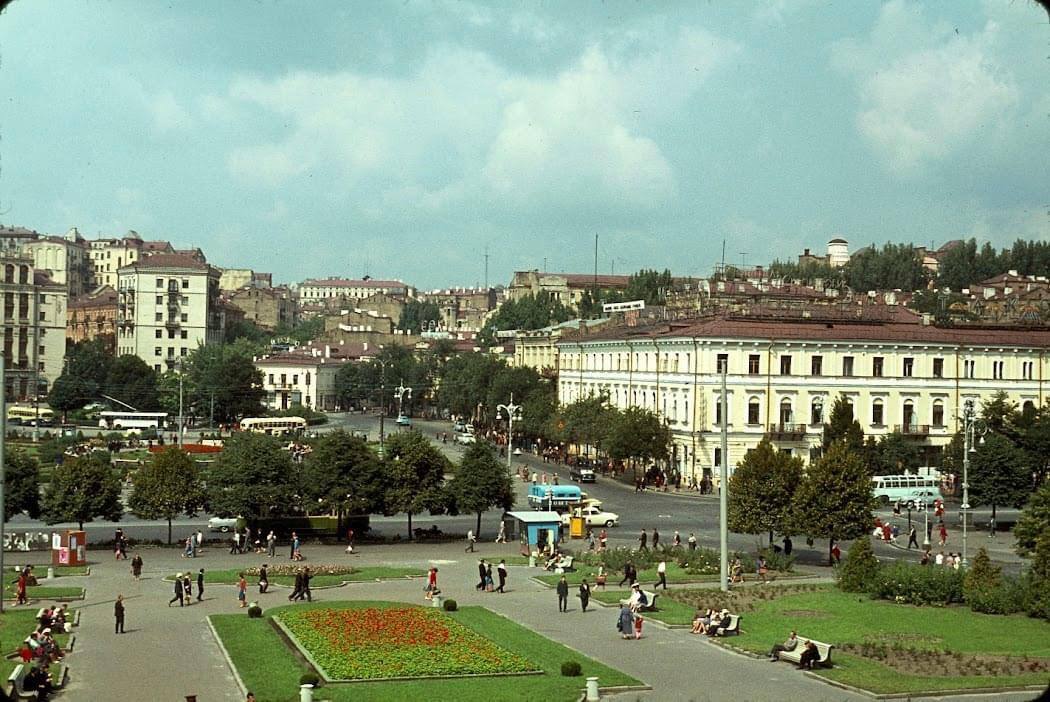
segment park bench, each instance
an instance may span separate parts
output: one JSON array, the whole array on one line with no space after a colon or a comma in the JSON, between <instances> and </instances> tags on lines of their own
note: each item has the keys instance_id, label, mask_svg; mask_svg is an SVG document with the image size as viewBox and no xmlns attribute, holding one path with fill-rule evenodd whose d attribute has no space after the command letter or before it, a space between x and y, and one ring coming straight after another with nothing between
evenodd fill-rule
<instances>
[{"instance_id":1,"label":"park bench","mask_svg":"<svg viewBox=\"0 0 1050 702\"><path fill-rule=\"evenodd\" d=\"M728 623L715 631L718 636L724 636L739 635L740 631L740 623L741 619L740 615L730 614L728 616Z\"/></svg>"},{"instance_id":2,"label":"park bench","mask_svg":"<svg viewBox=\"0 0 1050 702\"><path fill-rule=\"evenodd\" d=\"M656 609L656 602L658 595L657 593L642 590L642 593L646 599L647 604L640 606L638 611L652 611ZM621 605L626 605L630 603L630 598L619 601Z\"/></svg>"},{"instance_id":3,"label":"park bench","mask_svg":"<svg viewBox=\"0 0 1050 702\"><path fill-rule=\"evenodd\" d=\"M802 653L805 649L806 644L809 640L816 645L819 657L814 663L814 665L831 666L831 653L834 645L798 636L799 643L793 651L784 651L779 653L779 660L789 661L797 665L800 662Z\"/></svg>"},{"instance_id":4,"label":"park bench","mask_svg":"<svg viewBox=\"0 0 1050 702\"><path fill-rule=\"evenodd\" d=\"M560 574L562 573L574 571L574 556L569 556L563 558L558 566L554 569L556 573Z\"/></svg>"},{"instance_id":5,"label":"park bench","mask_svg":"<svg viewBox=\"0 0 1050 702\"><path fill-rule=\"evenodd\" d=\"M10 687L10 696L15 699L22 697L26 697L35 696L35 693L31 693L24 690L23 686L25 676L27 672L27 667L23 664L18 664L10 674L7 681Z\"/></svg>"}]
</instances>

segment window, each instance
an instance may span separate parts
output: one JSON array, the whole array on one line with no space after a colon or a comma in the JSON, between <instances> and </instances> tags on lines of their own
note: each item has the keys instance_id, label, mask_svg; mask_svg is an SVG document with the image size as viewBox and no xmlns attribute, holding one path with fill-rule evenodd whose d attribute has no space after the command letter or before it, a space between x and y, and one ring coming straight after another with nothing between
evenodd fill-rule
<instances>
[{"instance_id":1,"label":"window","mask_svg":"<svg viewBox=\"0 0 1050 702\"><path fill-rule=\"evenodd\" d=\"M872 408L872 425L877 426L882 426L884 423L884 409L882 399L877 399L873 401Z\"/></svg>"},{"instance_id":2,"label":"window","mask_svg":"<svg viewBox=\"0 0 1050 702\"><path fill-rule=\"evenodd\" d=\"M188 338L188 334L187 330L181 330L181 337L182 339L186 339Z\"/></svg>"},{"instance_id":3,"label":"window","mask_svg":"<svg viewBox=\"0 0 1050 702\"><path fill-rule=\"evenodd\" d=\"M46 302L46 295L42 294L39 296L39 300L40 304L45 304Z\"/></svg>"},{"instance_id":4,"label":"window","mask_svg":"<svg viewBox=\"0 0 1050 702\"><path fill-rule=\"evenodd\" d=\"M162 295L157 295L156 298L156 304L159 305L163 305L164 303L164 299Z\"/></svg>"},{"instance_id":5,"label":"window","mask_svg":"<svg viewBox=\"0 0 1050 702\"><path fill-rule=\"evenodd\" d=\"M791 424L793 420L793 410L791 400L785 397L780 404L780 425L786 425Z\"/></svg>"},{"instance_id":6,"label":"window","mask_svg":"<svg viewBox=\"0 0 1050 702\"><path fill-rule=\"evenodd\" d=\"M184 305L189 303L189 299L188 296L182 296L181 299L181 303L184 304Z\"/></svg>"},{"instance_id":7,"label":"window","mask_svg":"<svg viewBox=\"0 0 1050 702\"><path fill-rule=\"evenodd\" d=\"M936 400L933 405L932 412L932 425L935 427L944 427L944 406L942 401Z\"/></svg>"},{"instance_id":8,"label":"window","mask_svg":"<svg viewBox=\"0 0 1050 702\"><path fill-rule=\"evenodd\" d=\"M297 386L298 382L298 378L299 378L298 374L293 374L292 379L292 384Z\"/></svg>"},{"instance_id":9,"label":"window","mask_svg":"<svg viewBox=\"0 0 1050 702\"><path fill-rule=\"evenodd\" d=\"M811 403L811 411L810 424L815 425L821 424L823 419L823 398L814 398Z\"/></svg>"},{"instance_id":10,"label":"window","mask_svg":"<svg viewBox=\"0 0 1050 702\"><path fill-rule=\"evenodd\" d=\"M157 356L161 356L163 352L162 347L155 347L155 355Z\"/></svg>"},{"instance_id":11,"label":"window","mask_svg":"<svg viewBox=\"0 0 1050 702\"><path fill-rule=\"evenodd\" d=\"M175 339L175 330L173 329L169 329L168 331L167 338L170 339Z\"/></svg>"},{"instance_id":12,"label":"window","mask_svg":"<svg viewBox=\"0 0 1050 702\"><path fill-rule=\"evenodd\" d=\"M714 399L715 407L715 422L716 426L722 426L722 407L721 398L719 395L715 395ZM727 411L729 411L729 401L726 397Z\"/></svg>"},{"instance_id":13,"label":"window","mask_svg":"<svg viewBox=\"0 0 1050 702\"><path fill-rule=\"evenodd\" d=\"M181 321L183 322L187 322L188 320L188 314L186 313L182 313L181 316Z\"/></svg>"},{"instance_id":14,"label":"window","mask_svg":"<svg viewBox=\"0 0 1050 702\"><path fill-rule=\"evenodd\" d=\"M722 463L722 453L721 448L717 447L714 450L714 467L721 467Z\"/></svg>"},{"instance_id":15,"label":"window","mask_svg":"<svg viewBox=\"0 0 1050 702\"><path fill-rule=\"evenodd\" d=\"M164 286L164 279L162 278L157 278L156 281L156 287L159 288L163 288Z\"/></svg>"},{"instance_id":16,"label":"window","mask_svg":"<svg viewBox=\"0 0 1050 702\"><path fill-rule=\"evenodd\" d=\"M39 311L39 320L42 321L46 321L46 313L44 310L40 310L42 311Z\"/></svg>"},{"instance_id":17,"label":"window","mask_svg":"<svg viewBox=\"0 0 1050 702\"><path fill-rule=\"evenodd\" d=\"M872 377L883 377L883 365L884 361L883 357L874 357L872 360Z\"/></svg>"},{"instance_id":18,"label":"window","mask_svg":"<svg viewBox=\"0 0 1050 702\"><path fill-rule=\"evenodd\" d=\"M181 347L180 350L180 356L185 356L189 353L187 347Z\"/></svg>"},{"instance_id":19,"label":"window","mask_svg":"<svg viewBox=\"0 0 1050 702\"><path fill-rule=\"evenodd\" d=\"M944 358L933 358L933 378L943 378L944 376L943 372L944 368Z\"/></svg>"},{"instance_id":20,"label":"window","mask_svg":"<svg viewBox=\"0 0 1050 702\"><path fill-rule=\"evenodd\" d=\"M902 408L902 424L906 432L907 431L914 432L916 426L914 404L911 400L906 400Z\"/></svg>"},{"instance_id":21,"label":"window","mask_svg":"<svg viewBox=\"0 0 1050 702\"><path fill-rule=\"evenodd\" d=\"M822 356L817 355L811 358L811 376L822 376Z\"/></svg>"},{"instance_id":22,"label":"window","mask_svg":"<svg viewBox=\"0 0 1050 702\"><path fill-rule=\"evenodd\" d=\"M181 281L181 285L182 289L188 289L189 287L189 279L182 279Z\"/></svg>"},{"instance_id":23,"label":"window","mask_svg":"<svg viewBox=\"0 0 1050 702\"><path fill-rule=\"evenodd\" d=\"M154 367L153 366L155 372L161 372L161 365L159 364L155 364Z\"/></svg>"},{"instance_id":24,"label":"window","mask_svg":"<svg viewBox=\"0 0 1050 702\"><path fill-rule=\"evenodd\" d=\"M750 375L758 375L760 372L760 355L756 354L750 354L748 361L748 371Z\"/></svg>"},{"instance_id":25,"label":"window","mask_svg":"<svg viewBox=\"0 0 1050 702\"><path fill-rule=\"evenodd\" d=\"M272 385L273 383L274 385L274 376L271 372L269 375L268 373L268 383Z\"/></svg>"},{"instance_id":26,"label":"window","mask_svg":"<svg viewBox=\"0 0 1050 702\"><path fill-rule=\"evenodd\" d=\"M163 313L159 312L155 313L155 321L158 322L162 322L163 320Z\"/></svg>"},{"instance_id":27,"label":"window","mask_svg":"<svg viewBox=\"0 0 1050 702\"><path fill-rule=\"evenodd\" d=\"M311 382L311 375L308 371L305 375L305 384L306 386L310 386Z\"/></svg>"},{"instance_id":28,"label":"window","mask_svg":"<svg viewBox=\"0 0 1050 702\"><path fill-rule=\"evenodd\" d=\"M780 357L780 375L791 375L791 355L784 355Z\"/></svg>"},{"instance_id":29,"label":"window","mask_svg":"<svg viewBox=\"0 0 1050 702\"><path fill-rule=\"evenodd\" d=\"M717 373L721 374L724 373L728 373L728 354L722 353L717 354Z\"/></svg>"},{"instance_id":30,"label":"window","mask_svg":"<svg viewBox=\"0 0 1050 702\"><path fill-rule=\"evenodd\" d=\"M158 328L158 329L155 330L155 338L159 339L162 338L162 330Z\"/></svg>"},{"instance_id":31,"label":"window","mask_svg":"<svg viewBox=\"0 0 1050 702\"><path fill-rule=\"evenodd\" d=\"M749 400L748 409L748 425L758 425L760 422L760 404L758 398L753 398Z\"/></svg>"},{"instance_id":32,"label":"window","mask_svg":"<svg viewBox=\"0 0 1050 702\"><path fill-rule=\"evenodd\" d=\"M1022 378L1026 380L1031 380L1033 377L1033 365L1034 365L1032 361L1022 361Z\"/></svg>"},{"instance_id":33,"label":"window","mask_svg":"<svg viewBox=\"0 0 1050 702\"><path fill-rule=\"evenodd\" d=\"M914 368L914 359L910 357L905 357L903 360L902 376L907 377L912 377Z\"/></svg>"},{"instance_id":34,"label":"window","mask_svg":"<svg viewBox=\"0 0 1050 702\"><path fill-rule=\"evenodd\" d=\"M998 360L992 362L993 379L1003 379L1004 375L1005 361Z\"/></svg>"},{"instance_id":35,"label":"window","mask_svg":"<svg viewBox=\"0 0 1050 702\"><path fill-rule=\"evenodd\" d=\"M175 354L175 348L173 347L167 347L167 355L169 359L174 358Z\"/></svg>"},{"instance_id":36,"label":"window","mask_svg":"<svg viewBox=\"0 0 1050 702\"><path fill-rule=\"evenodd\" d=\"M964 360L964 378L971 379L975 378L975 360Z\"/></svg>"},{"instance_id":37,"label":"window","mask_svg":"<svg viewBox=\"0 0 1050 702\"><path fill-rule=\"evenodd\" d=\"M852 377L853 375L854 358L850 356L843 357L842 373L843 377Z\"/></svg>"}]
</instances>

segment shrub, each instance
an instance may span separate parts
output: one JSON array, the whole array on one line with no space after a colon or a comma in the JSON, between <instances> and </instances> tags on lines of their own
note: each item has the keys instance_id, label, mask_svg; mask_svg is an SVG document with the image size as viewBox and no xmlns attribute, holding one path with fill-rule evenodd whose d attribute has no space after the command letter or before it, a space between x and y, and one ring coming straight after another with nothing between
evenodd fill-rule
<instances>
[{"instance_id":1,"label":"shrub","mask_svg":"<svg viewBox=\"0 0 1050 702\"><path fill-rule=\"evenodd\" d=\"M252 603L248 608L247 613L249 618L261 618L263 614L262 608L256 603Z\"/></svg>"},{"instance_id":2,"label":"shrub","mask_svg":"<svg viewBox=\"0 0 1050 702\"><path fill-rule=\"evenodd\" d=\"M857 539L853 542L841 567L837 572L838 585L839 589L845 592L863 592L868 591L879 570L879 563L873 552L870 539L865 536Z\"/></svg>"},{"instance_id":3,"label":"shrub","mask_svg":"<svg viewBox=\"0 0 1050 702\"><path fill-rule=\"evenodd\" d=\"M1003 614L1010 606L1007 600L1008 594L1003 586L1003 582L1000 568L993 565L985 548L981 547L978 551L964 577L964 597L967 603L973 611L995 614Z\"/></svg>"},{"instance_id":4,"label":"shrub","mask_svg":"<svg viewBox=\"0 0 1050 702\"><path fill-rule=\"evenodd\" d=\"M679 566L691 575L708 574L717 574L720 568L719 553L711 549L698 548L694 550L686 550L678 552L675 559Z\"/></svg>"},{"instance_id":5,"label":"shrub","mask_svg":"<svg viewBox=\"0 0 1050 702\"><path fill-rule=\"evenodd\" d=\"M894 601L903 604L924 605L944 605L963 602L963 573L952 568L932 567L900 563L895 563L878 569L867 589L872 598Z\"/></svg>"},{"instance_id":6,"label":"shrub","mask_svg":"<svg viewBox=\"0 0 1050 702\"><path fill-rule=\"evenodd\" d=\"M561 664L561 675L567 677L576 677L581 675L582 671L581 665L576 661L566 661Z\"/></svg>"},{"instance_id":7,"label":"shrub","mask_svg":"<svg viewBox=\"0 0 1050 702\"><path fill-rule=\"evenodd\" d=\"M795 555L786 555L781 551L775 551L769 548L760 550L760 554L765 558L768 569L774 571L785 573L793 571L793 566L795 559Z\"/></svg>"},{"instance_id":8,"label":"shrub","mask_svg":"<svg viewBox=\"0 0 1050 702\"><path fill-rule=\"evenodd\" d=\"M454 599L448 599L443 602L443 607L444 611L451 612L457 611L458 607L457 601Z\"/></svg>"},{"instance_id":9,"label":"shrub","mask_svg":"<svg viewBox=\"0 0 1050 702\"><path fill-rule=\"evenodd\" d=\"M996 584L970 588L964 586L964 594L966 603L973 611L982 613L1003 615L1016 613L1024 609L1029 593L1024 582L1015 578L1000 578Z\"/></svg>"},{"instance_id":10,"label":"shrub","mask_svg":"<svg viewBox=\"0 0 1050 702\"><path fill-rule=\"evenodd\" d=\"M299 679L299 685L313 685L316 689L320 684L320 677L316 673L308 672L301 675Z\"/></svg>"}]
</instances>

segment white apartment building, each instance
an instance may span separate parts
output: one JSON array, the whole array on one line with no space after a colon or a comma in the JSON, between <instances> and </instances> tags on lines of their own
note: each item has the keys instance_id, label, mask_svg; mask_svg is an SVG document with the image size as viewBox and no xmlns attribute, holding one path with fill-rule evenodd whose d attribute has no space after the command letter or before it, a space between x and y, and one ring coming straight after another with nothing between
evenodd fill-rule
<instances>
[{"instance_id":1,"label":"white apartment building","mask_svg":"<svg viewBox=\"0 0 1050 702\"><path fill-rule=\"evenodd\" d=\"M837 396L844 394L866 435L880 436L897 430L915 439L929 465L939 464L940 452L958 429L961 409L967 400L984 401L1002 389L1021 407L1041 407L1050 388L1050 328L939 328L906 310L896 307L884 320L842 317L788 319L783 311L780 315L730 315L640 327L611 329L559 342L559 402L566 403L604 391L616 407L640 406L656 412L668 422L673 434L673 463L685 480L711 475L721 463L721 367L727 367L728 463L730 470L766 436L782 450L809 458L822 442L823 425Z\"/></svg>"},{"instance_id":2,"label":"white apartment building","mask_svg":"<svg viewBox=\"0 0 1050 702\"><path fill-rule=\"evenodd\" d=\"M219 272L191 255L159 253L146 256L118 270L117 354L136 354L160 373L174 369L176 362L198 346L222 342L225 322L219 299Z\"/></svg>"},{"instance_id":3,"label":"white apartment building","mask_svg":"<svg viewBox=\"0 0 1050 702\"><path fill-rule=\"evenodd\" d=\"M2 352L5 362L6 397L11 400L24 400L36 397L43 397L62 371L65 349L66 287L52 281L47 273L33 270L33 257L8 250L0 253L0 290L3 304L0 308L3 338Z\"/></svg>"},{"instance_id":4,"label":"white apartment building","mask_svg":"<svg viewBox=\"0 0 1050 702\"><path fill-rule=\"evenodd\" d=\"M118 273L122 267L132 264L145 256L159 253L168 254L177 253L168 241L144 241L137 232L130 230L125 237L97 239L89 242L89 258L93 271L93 278L96 286L108 285L114 289L118 288Z\"/></svg>"},{"instance_id":5,"label":"white apartment building","mask_svg":"<svg viewBox=\"0 0 1050 702\"><path fill-rule=\"evenodd\" d=\"M299 287L299 297L302 304L307 304L331 298L362 299L378 293L394 296L405 297L414 297L415 289L400 280L379 280L367 278L357 280L340 278L307 279Z\"/></svg>"},{"instance_id":6,"label":"white apartment building","mask_svg":"<svg viewBox=\"0 0 1050 702\"><path fill-rule=\"evenodd\" d=\"M44 236L28 241L22 245L22 250L34 258L34 268L38 271L47 271L52 282L65 286L70 297L77 297L93 289L93 270L87 244L76 228L71 228L64 237L54 236Z\"/></svg>"},{"instance_id":7,"label":"white apartment building","mask_svg":"<svg viewBox=\"0 0 1050 702\"><path fill-rule=\"evenodd\" d=\"M340 366L346 361L325 356L317 349L307 349L307 352L296 352L255 358L255 365L263 374L263 383L266 394L265 403L269 409L283 410L297 404L319 411L335 410L337 403L335 378Z\"/></svg>"}]
</instances>

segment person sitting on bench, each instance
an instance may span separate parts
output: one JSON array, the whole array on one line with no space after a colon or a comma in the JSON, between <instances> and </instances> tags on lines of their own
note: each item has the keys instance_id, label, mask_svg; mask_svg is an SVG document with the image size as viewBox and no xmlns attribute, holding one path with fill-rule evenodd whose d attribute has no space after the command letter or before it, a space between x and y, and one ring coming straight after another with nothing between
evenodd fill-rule
<instances>
[{"instance_id":1,"label":"person sitting on bench","mask_svg":"<svg viewBox=\"0 0 1050 702\"><path fill-rule=\"evenodd\" d=\"M628 602L632 612L637 612L649 605L648 599L645 593L640 588L640 584L636 583L632 586L632 592Z\"/></svg>"},{"instance_id":2,"label":"person sitting on bench","mask_svg":"<svg viewBox=\"0 0 1050 702\"><path fill-rule=\"evenodd\" d=\"M698 610L694 616L692 623L691 633L696 634L702 634L706 632L706 627L710 624L713 613L711 609L703 611Z\"/></svg>"},{"instance_id":3,"label":"person sitting on bench","mask_svg":"<svg viewBox=\"0 0 1050 702\"><path fill-rule=\"evenodd\" d=\"M796 631L792 630L787 640L782 644L775 644L769 654L770 661L778 661L780 652L788 652L793 651L797 648L798 642Z\"/></svg>"},{"instance_id":4,"label":"person sitting on bench","mask_svg":"<svg viewBox=\"0 0 1050 702\"><path fill-rule=\"evenodd\" d=\"M799 665L799 669L813 669L814 665L820 658L820 654L815 644L811 641L807 641L804 649L801 655Z\"/></svg>"}]
</instances>

